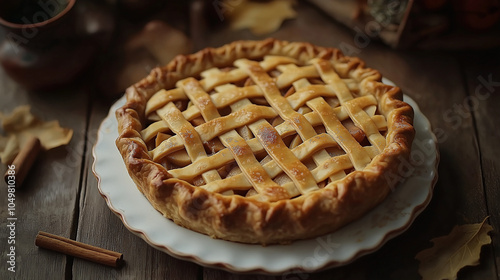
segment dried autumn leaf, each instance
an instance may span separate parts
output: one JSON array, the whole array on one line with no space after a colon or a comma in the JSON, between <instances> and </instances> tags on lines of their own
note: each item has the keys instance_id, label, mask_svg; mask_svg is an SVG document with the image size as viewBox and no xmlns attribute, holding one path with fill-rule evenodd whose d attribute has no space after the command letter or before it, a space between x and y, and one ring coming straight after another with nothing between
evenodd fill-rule
<instances>
[{"instance_id":1,"label":"dried autumn leaf","mask_svg":"<svg viewBox=\"0 0 500 280\"><path fill-rule=\"evenodd\" d=\"M40 140L42 147L47 150L69 143L74 132L70 129L60 127L58 120L45 122L32 115L30 111L30 106L20 106L15 108L11 114L6 116L2 114L0 114L3 129L7 136L0 136L0 158L3 163L11 163L21 148L30 137L35 136Z\"/></svg>"},{"instance_id":2,"label":"dried autumn leaf","mask_svg":"<svg viewBox=\"0 0 500 280\"><path fill-rule=\"evenodd\" d=\"M249 28L254 35L264 35L278 30L284 20L294 18L296 17L296 13L292 6L295 3L291 0L275 0L267 2L261 2L243 1L239 4L234 6L232 10L229 13L231 21L230 25L232 29L242 29Z\"/></svg>"},{"instance_id":3,"label":"dried autumn leaf","mask_svg":"<svg viewBox=\"0 0 500 280\"><path fill-rule=\"evenodd\" d=\"M449 235L436 238L431 240L434 244L433 247L422 251L417 254L415 258L420 261L419 274L426 280L456 279L458 271L465 266L473 266L479 264L480 253L482 245L491 244L491 238L488 234L493 228L488 224L485 223L486 219L482 223L474 224L468 224L460 226L455 226Z\"/></svg>"}]
</instances>

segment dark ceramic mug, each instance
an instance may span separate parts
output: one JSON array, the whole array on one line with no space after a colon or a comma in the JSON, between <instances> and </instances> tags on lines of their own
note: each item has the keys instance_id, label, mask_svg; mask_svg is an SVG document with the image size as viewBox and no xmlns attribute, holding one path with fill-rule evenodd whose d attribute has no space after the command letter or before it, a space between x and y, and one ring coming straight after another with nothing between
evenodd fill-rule
<instances>
[{"instance_id":1,"label":"dark ceramic mug","mask_svg":"<svg viewBox=\"0 0 500 280\"><path fill-rule=\"evenodd\" d=\"M110 34L112 22L109 18L103 17L97 10L93 11L74 0L26 0L20 1L0 0L0 26L3 30L0 45L0 63L10 77L24 87L30 90L42 90L51 89L71 82L86 68L102 47L103 34Z\"/></svg>"}]
</instances>

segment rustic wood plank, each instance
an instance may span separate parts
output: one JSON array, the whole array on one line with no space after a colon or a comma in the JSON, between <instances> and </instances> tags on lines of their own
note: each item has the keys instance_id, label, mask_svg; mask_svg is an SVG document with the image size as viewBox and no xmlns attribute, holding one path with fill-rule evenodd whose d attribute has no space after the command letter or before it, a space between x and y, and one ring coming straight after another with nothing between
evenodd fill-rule
<instances>
[{"instance_id":1,"label":"rustic wood plank","mask_svg":"<svg viewBox=\"0 0 500 280\"><path fill-rule=\"evenodd\" d=\"M430 120L437 134L441 150L440 178L435 191L433 201L407 232L389 242L375 253L363 257L348 265L315 273L286 273L274 276L237 274L201 267L191 263L177 260L151 247L126 229L121 222L107 207L99 193L91 169L92 160L91 151L98 125L107 112L108 104L94 103L88 132L86 132L88 97L80 85L74 86L75 91L44 94L28 93L15 84L0 71L0 111L7 112L19 104L32 104L34 113L44 119L59 119L63 126L74 128L75 134L70 145L40 155L23 188L16 193L16 213L18 225L16 229L17 279L57 279L62 278L89 279L93 278L154 279L158 278L177 279L413 279L421 279L417 273L418 263L413 257L420 251L431 246L430 239L447 234L455 224L480 222L487 214L496 234L500 228L499 179L498 120L499 88L495 85L488 88L479 77L500 83L498 50L487 53L458 53L410 51L393 51L373 40L366 28L353 32L337 24L316 8L302 1L297 5L298 19L286 21L278 32L268 35L280 39L306 41L320 45L338 47L347 54L360 57L397 84L420 105L422 111ZM122 252L127 264L119 270L72 258L35 247L33 243L38 229L68 237L87 243ZM483 247L480 265L462 270L458 279L499 279L498 270L500 241L494 237L492 245ZM225 28L226 22L217 16L215 25L210 26L210 35L195 41L196 49L206 46L216 46L240 39L262 39L268 36L256 37L245 31L232 31ZM484 99L477 103L472 99L479 85L492 90L479 92ZM0 228L6 228L6 208L0 208ZM13 275L1 266L0 279L10 279ZM1 242L0 252L7 252L7 242ZM1 187L0 199L6 199L6 188ZM182 24L187 22L184 18L179 26L184 30L190 30ZM209 7L213 7L213 1L207 1ZM182 19L181 13L175 13L178 19ZM2 164L0 172L6 171Z\"/></svg>"},{"instance_id":2,"label":"rustic wood plank","mask_svg":"<svg viewBox=\"0 0 500 280\"><path fill-rule=\"evenodd\" d=\"M395 65L393 69L403 69L419 65L422 72L427 72L423 81L418 75L412 79L401 79L402 88L419 102L422 110L430 119L438 137L441 154L441 161L439 171L440 178L436 190L434 199L429 208L423 215L425 221L428 214L430 219L422 224L422 228L434 229L429 234L430 238L446 234L456 224L477 223L483 220L487 215L495 212L488 211L484 198L486 194L483 189L481 162L481 157L484 153L479 150L475 125L472 117L463 111L463 107L471 95L470 88L465 88L461 67L472 67L468 65L459 64L456 58L462 57L467 54L449 54L437 52L419 52L425 60L406 58ZM459 273L460 279L498 279L498 275L494 269L494 258L491 247L485 246L482 252L481 262L479 266L466 268ZM398 78L406 76L407 72L394 71ZM492 203L498 205L498 199ZM389 68L386 72L393 72Z\"/></svg>"},{"instance_id":3,"label":"rustic wood plank","mask_svg":"<svg viewBox=\"0 0 500 280\"><path fill-rule=\"evenodd\" d=\"M85 163L85 172L86 176L83 186L81 198L77 239L78 241L94 245L119 252L124 255L125 265L121 268L111 268L81 260L75 259L73 265L73 279L109 279L113 278L138 279L196 279L201 272L201 268L194 264L186 261L181 261L153 248L140 238L127 230L121 221L107 206L105 201L99 193L96 179L92 171L92 148L95 143L98 128L101 122L108 112L110 105L97 102L93 104L90 122Z\"/></svg>"},{"instance_id":4,"label":"rustic wood plank","mask_svg":"<svg viewBox=\"0 0 500 280\"><path fill-rule=\"evenodd\" d=\"M438 140L441 157L439 169L439 180L436 186L433 199L427 209L416 221L409 231L389 243L383 248L391 252L384 255L385 263L391 264L393 270L388 270L381 265L378 270L393 274L397 271L407 273L418 270L418 263L411 258L422 250L432 245L429 240L436 237L448 234L455 225L480 222L487 216L487 212L481 180L480 155L478 150L476 134L472 119L460 116L455 110L456 106L462 104L467 94L459 64L455 56L444 52L398 51L387 50L374 42L357 54L366 61L368 65L377 68L386 76L402 88L405 93L417 101L421 110L430 120ZM492 258L491 251L487 247L483 251L483 262L480 266L468 268L460 272L460 279L495 279L496 275L490 271L485 270ZM399 262L401 266L392 266ZM405 249L402 253L400 247Z\"/></svg>"},{"instance_id":5,"label":"rustic wood plank","mask_svg":"<svg viewBox=\"0 0 500 280\"><path fill-rule=\"evenodd\" d=\"M500 180L498 174L500 174L500 150L498 146L500 135L499 125L500 115L498 108L500 105L500 59L499 48L485 52L469 53L461 55L461 63L464 73L468 91L468 96L461 105L474 121L478 137L478 144L481 157L482 176L489 218L489 222L493 227L493 237L500 229ZM500 264L500 239L492 237L492 245L495 258L491 258L491 265L485 266L485 269L494 270L498 278L500 274L499 270Z\"/></svg>"},{"instance_id":6,"label":"rustic wood plank","mask_svg":"<svg viewBox=\"0 0 500 280\"><path fill-rule=\"evenodd\" d=\"M74 210L77 203L78 192L80 187L82 162L80 154L83 148L88 102L88 96L82 90L61 90L43 93L27 92L12 81L0 69L0 90L2 97L0 109L3 113L9 113L17 106L27 104L31 105L33 114L44 120L59 120L61 126L73 129L74 133L72 140L69 145L41 153L29 173L22 187L16 190L16 209L15 214L16 220L16 269L15 278L20 279L32 279L41 278L48 279L61 279L66 274L66 257L61 254L38 248L34 245L35 236L40 230L71 238L72 227L74 220ZM1 219L2 237L6 233L7 201L7 189L2 179L0 191L0 196L2 200L0 212ZM12 276L2 263L0 278L5 279ZM7 252L7 242L1 242L0 247L0 252ZM0 171L5 171L3 164Z\"/></svg>"}]
</instances>

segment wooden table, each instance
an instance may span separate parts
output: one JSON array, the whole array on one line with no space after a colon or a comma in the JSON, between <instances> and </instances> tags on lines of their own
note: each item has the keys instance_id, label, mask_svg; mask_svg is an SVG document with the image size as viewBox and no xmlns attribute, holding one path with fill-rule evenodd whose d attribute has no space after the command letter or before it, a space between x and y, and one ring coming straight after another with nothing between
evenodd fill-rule
<instances>
[{"instance_id":1,"label":"wooden table","mask_svg":"<svg viewBox=\"0 0 500 280\"><path fill-rule=\"evenodd\" d=\"M18 105L29 104L36 115L45 120L59 119L62 126L74 129L74 136L69 145L45 152L40 155L23 186L16 190L16 273L7 272L7 189L2 181L0 191L0 246L1 250L0 279L204 279L208 280L223 279L420 279L416 253L431 246L430 239L448 234L455 225L480 222L489 215L488 223L493 226L492 243L483 247L479 266L465 268L459 272L459 279L500 279L500 240L497 233L500 228L500 150L498 146L500 135L498 122L500 118L500 50L451 52L443 51L393 50L372 40L360 47L355 35L309 4L298 2L298 19L287 21L279 31L270 35L279 39L307 41L320 45L336 47L342 46L353 55L359 56L371 67L379 69L384 75L402 88L405 94L416 100L425 116L430 119L438 140L441 157L438 180L431 203L406 232L388 242L379 250L344 266L310 274L286 274L274 276L235 274L179 260L155 249L125 228L120 219L111 212L98 191L96 179L92 172L92 148L95 142L97 129L117 95L111 98L103 98L90 74L64 89L43 93L26 91L0 71L0 111L6 114ZM107 267L38 248L33 244L38 231L45 231L123 253L126 265L118 269ZM223 24L203 30L190 28L201 19L177 16L167 20L170 24L192 36L196 49L208 46L216 46L238 39L261 39L245 31L231 31ZM178 13L190 13L188 7ZM1 165L0 172L5 172L6 167Z\"/></svg>"}]
</instances>

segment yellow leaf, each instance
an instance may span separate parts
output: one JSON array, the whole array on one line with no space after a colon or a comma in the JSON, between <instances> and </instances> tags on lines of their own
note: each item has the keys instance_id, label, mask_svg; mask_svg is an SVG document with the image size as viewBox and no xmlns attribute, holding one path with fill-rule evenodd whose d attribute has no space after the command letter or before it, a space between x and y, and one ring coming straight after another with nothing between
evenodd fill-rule
<instances>
[{"instance_id":1,"label":"yellow leaf","mask_svg":"<svg viewBox=\"0 0 500 280\"><path fill-rule=\"evenodd\" d=\"M274 0L267 2L261 2L243 1L234 7L234 9L230 11L231 25L231 29L240 29L249 28L252 33L256 35L264 35L278 30L284 20L294 18L296 17L296 13L292 6L294 2L290 0Z\"/></svg>"},{"instance_id":2,"label":"yellow leaf","mask_svg":"<svg viewBox=\"0 0 500 280\"><path fill-rule=\"evenodd\" d=\"M418 253L415 258L420 261L419 273L423 278L423 280L429 280L456 279L458 271L465 266L473 266L479 264L480 253L482 245L491 244L491 238L488 234L493 228L487 223L485 218L482 223L474 224L468 224L460 226L455 226L449 235L436 238L431 240L434 244L432 248L426 249Z\"/></svg>"},{"instance_id":3,"label":"yellow leaf","mask_svg":"<svg viewBox=\"0 0 500 280\"><path fill-rule=\"evenodd\" d=\"M39 139L43 148L47 150L63 145L68 144L72 138L73 132L71 129L63 128L60 126L58 121L51 121L45 122L36 118L30 111L30 106L22 106L16 107L10 115L0 115L0 119L2 123L3 130L8 134L5 137L0 135L0 158L3 163L11 163L21 148L30 137L35 136Z\"/></svg>"}]
</instances>

